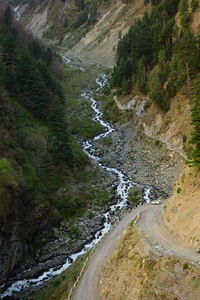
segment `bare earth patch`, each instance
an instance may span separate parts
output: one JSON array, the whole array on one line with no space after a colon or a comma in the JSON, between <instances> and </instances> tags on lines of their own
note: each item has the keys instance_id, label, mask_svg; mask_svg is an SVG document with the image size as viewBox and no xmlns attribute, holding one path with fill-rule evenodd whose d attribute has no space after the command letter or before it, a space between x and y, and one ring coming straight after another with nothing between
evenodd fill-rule
<instances>
[{"instance_id":1,"label":"bare earth patch","mask_svg":"<svg viewBox=\"0 0 200 300\"><path fill-rule=\"evenodd\" d=\"M186 246L195 247L196 249L200 248L200 229L199 225L200 205L200 180L199 171L193 168L185 167L184 171L181 178L176 184L173 195L170 200L165 210L165 219L167 224L172 231L177 234Z\"/></svg>"}]
</instances>

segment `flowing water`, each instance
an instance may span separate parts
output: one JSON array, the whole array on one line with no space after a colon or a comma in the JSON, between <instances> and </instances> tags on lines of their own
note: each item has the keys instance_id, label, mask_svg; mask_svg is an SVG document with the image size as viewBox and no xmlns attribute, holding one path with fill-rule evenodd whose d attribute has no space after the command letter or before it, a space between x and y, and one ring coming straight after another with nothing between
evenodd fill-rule
<instances>
[{"instance_id":1,"label":"flowing water","mask_svg":"<svg viewBox=\"0 0 200 300\"><path fill-rule=\"evenodd\" d=\"M128 192L130 188L136 184L129 179L128 176L118 169L114 168L104 165L100 162L100 157L95 155L95 150L93 146L92 142L104 138L112 133L115 129L110 123L106 122L103 118L103 114L95 98L95 93L100 92L103 87L107 84L107 78L105 74L101 73L96 80L97 85L97 89L94 91L89 90L81 94L81 97L87 101L90 101L92 108L94 112L93 120L100 123L104 128L104 132L95 137L91 140L83 142L82 146L87 155L104 169L108 172L114 174L117 180L117 186L116 193L120 200L116 205L111 205L109 210L112 212L127 206L128 196ZM110 212L106 212L104 215L105 219L104 223L104 227L100 231L96 232L95 236L93 240L85 244L81 251L72 254L67 258L65 263L58 267L51 268L36 278L29 278L13 282L1 295L1 300L7 296L11 296L16 293L22 290L31 286L39 286L53 277L60 274L65 270L80 256L86 253L90 249L94 247L111 228L110 216ZM144 192L143 201L147 203L151 201L150 198L150 194L153 187L145 187ZM62 56L66 63L74 67L69 58ZM82 67L78 67L81 71L85 71Z\"/></svg>"},{"instance_id":2,"label":"flowing water","mask_svg":"<svg viewBox=\"0 0 200 300\"><path fill-rule=\"evenodd\" d=\"M18 22L20 20L21 16L21 14L19 6L14 8L13 9L15 16L15 18Z\"/></svg>"}]
</instances>

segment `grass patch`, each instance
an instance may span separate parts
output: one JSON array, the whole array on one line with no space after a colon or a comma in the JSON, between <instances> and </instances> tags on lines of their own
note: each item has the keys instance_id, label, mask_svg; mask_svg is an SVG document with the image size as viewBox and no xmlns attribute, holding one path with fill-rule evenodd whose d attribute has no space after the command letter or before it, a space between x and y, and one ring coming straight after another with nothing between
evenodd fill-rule
<instances>
[{"instance_id":1,"label":"grass patch","mask_svg":"<svg viewBox=\"0 0 200 300\"><path fill-rule=\"evenodd\" d=\"M113 144L112 139L110 137L106 137L101 140L101 141L104 146L109 146Z\"/></svg>"}]
</instances>

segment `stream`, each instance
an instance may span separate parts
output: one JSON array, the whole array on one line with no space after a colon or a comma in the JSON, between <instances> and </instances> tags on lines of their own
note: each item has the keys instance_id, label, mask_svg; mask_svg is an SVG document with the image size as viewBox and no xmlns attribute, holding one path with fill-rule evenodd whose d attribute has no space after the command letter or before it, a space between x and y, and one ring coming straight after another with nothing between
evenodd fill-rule
<instances>
[{"instance_id":1,"label":"stream","mask_svg":"<svg viewBox=\"0 0 200 300\"><path fill-rule=\"evenodd\" d=\"M102 88L106 85L108 80L105 74L101 73L96 80L97 85L97 89L93 91L89 90L82 93L81 96L85 101L89 101L94 112L93 120L100 123L104 128L104 132L98 135L91 140L84 141L82 145L83 149L87 154L90 158L90 159L94 161L106 171L115 175L117 180L117 185L116 194L120 199L118 203L110 206L109 211L105 212L104 215L105 219L103 229L97 231L93 240L85 244L81 251L74 253L70 255L66 258L66 262L62 265L57 267L51 268L36 278L29 278L12 282L9 287L8 284L0 286L3 289L5 285L5 290L0 296L1 300L6 297L11 297L15 294L31 286L41 286L45 282L54 277L60 274L65 270L80 256L84 254L89 250L98 244L103 237L111 228L110 213L128 206L128 192L131 187L137 185L137 183L131 181L123 172L118 169L114 168L104 165L100 162L100 158L95 153L95 149L93 146L92 142L104 138L109 135L116 130L112 125L103 119L103 114L95 98L95 94L100 92ZM147 185L144 189L143 202L149 203L151 200L150 195L154 188ZM75 67L69 58L62 56L66 63L70 65L71 67ZM82 67L78 67L81 71L85 71Z\"/></svg>"}]
</instances>

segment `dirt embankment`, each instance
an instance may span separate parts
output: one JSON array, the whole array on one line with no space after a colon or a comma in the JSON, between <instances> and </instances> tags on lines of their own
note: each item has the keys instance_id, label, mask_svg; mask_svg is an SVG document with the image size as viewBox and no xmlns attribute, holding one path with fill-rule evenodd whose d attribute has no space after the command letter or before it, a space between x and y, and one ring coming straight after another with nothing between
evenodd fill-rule
<instances>
[{"instance_id":1,"label":"dirt embankment","mask_svg":"<svg viewBox=\"0 0 200 300\"><path fill-rule=\"evenodd\" d=\"M134 229L130 226L123 236L118 249L114 253L111 259L106 264L99 280L99 300L117 300L121 299L132 300L153 300L157 299L174 300L194 300L199 299L200 286L200 282L199 278L200 274L200 270L187 263L183 260L179 260L169 257L160 257L150 251L144 243L140 233L134 228Z\"/></svg>"},{"instance_id":2,"label":"dirt embankment","mask_svg":"<svg viewBox=\"0 0 200 300\"><path fill-rule=\"evenodd\" d=\"M167 113L162 112L154 103L151 103L150 99L146 97L132 95L122 98L118 98L117 99L115 95L115 101L119 109L124 110L126 106L128 110L132 110L133 114L134 126L138 129L138 133L146 136L155 141L159 145L163 145L170 152L172 157L176 153L185 160L187 156L185 150L188 141L190 137L191 131L191 116L190 105L188 97L179 93L177 96L172 99L170 108Z\"/></svg>"},{"instance_id":3,"label":"dirt embankment","mask_svg":"<svg viewBox=\"0 0 200 300\"><path fill-rule=\"evenodd\" d=\"M165 210L164 216L165 216L166 223L171 230L179 236L183 244L196 249L200 248L200 229L199 225L200 207L200 172L193 168L185 167L184 171L181 177L177 182L174 188L174 192Z\"/></svg>"}]
</instances>

